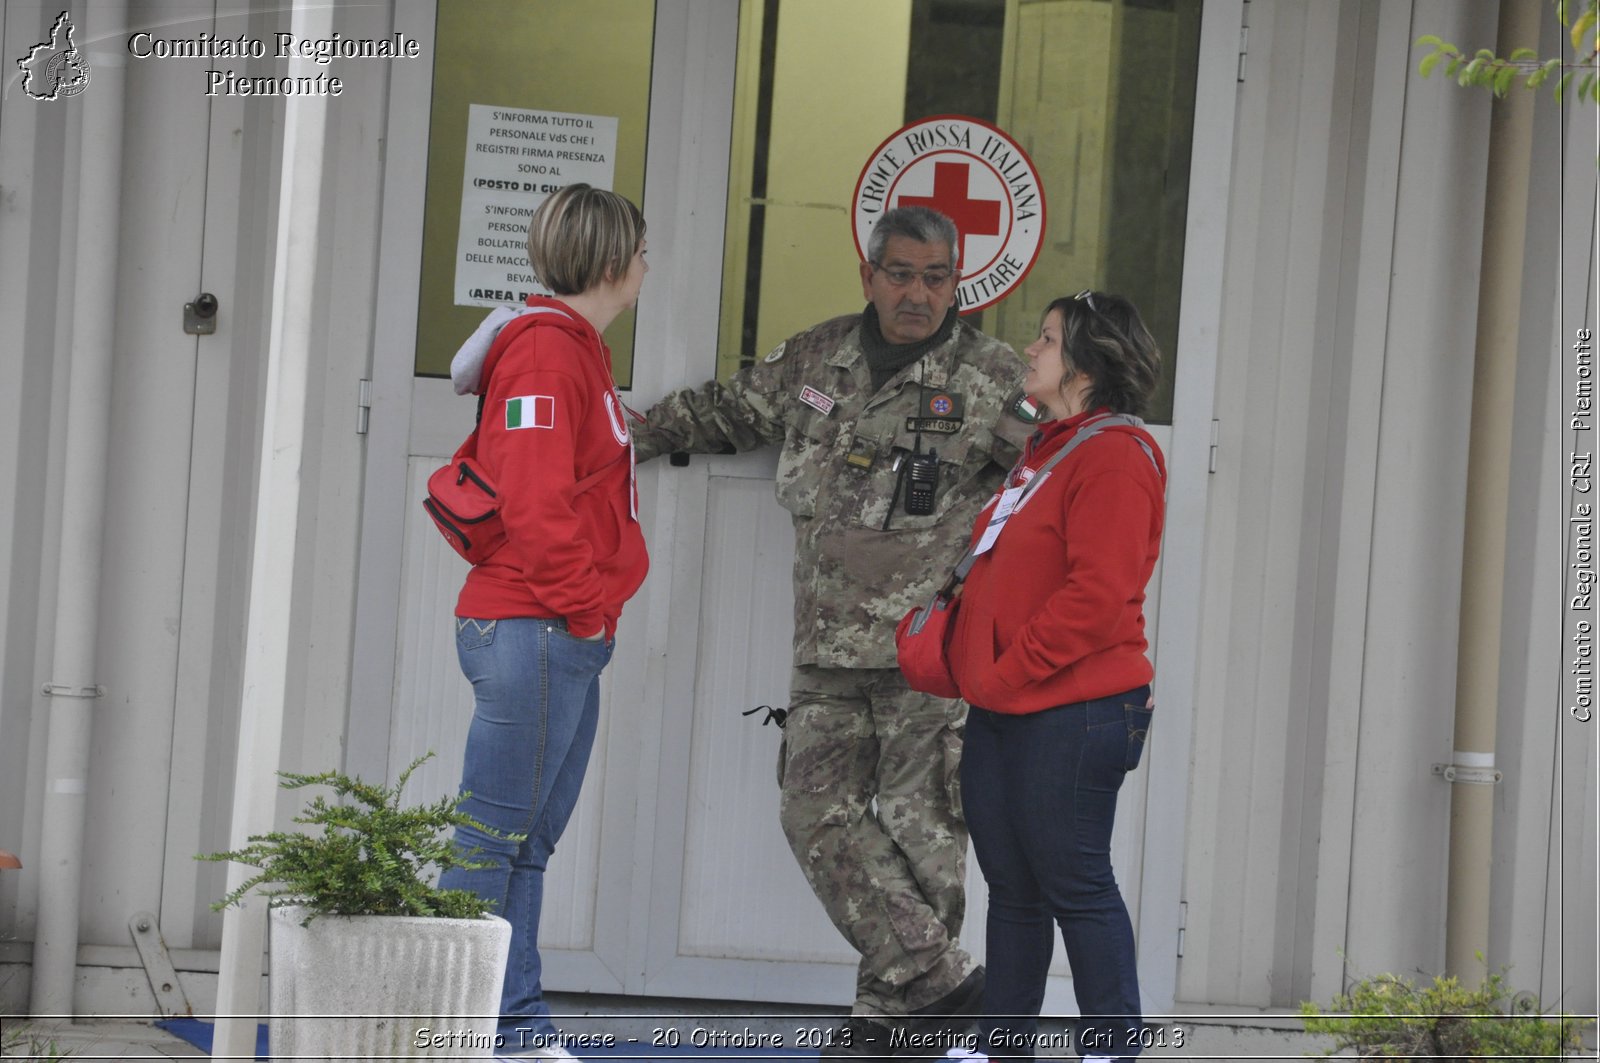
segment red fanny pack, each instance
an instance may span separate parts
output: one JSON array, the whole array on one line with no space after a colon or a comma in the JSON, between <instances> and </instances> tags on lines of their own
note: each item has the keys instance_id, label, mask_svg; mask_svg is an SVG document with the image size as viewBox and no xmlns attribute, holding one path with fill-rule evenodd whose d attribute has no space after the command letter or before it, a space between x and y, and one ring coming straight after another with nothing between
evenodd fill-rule
<instances>
[{"instance_id":1,"label":"red fanny pack","mask_svg":"<svg viewBox=\"0 0 1600 1063\"><path fill-rule=\"evenodd\" d=\"M455 551L474 566L488 560L507 540L500 512L500 502L492 479L475 457L477 433L476 428L449 463L433 472L427 482L427 494L421 504L440 532Z\"/></svg>"},{"instance_id":2,"label":"red fanny pack","mask_svg":"<svg viewBox=\"0 0 1600 1063\"><path fill-rule=\"evenodd\" d=\"M427 494L421 504L440 532L455 551L470 563L476 565L488 560L508 541L500 509L500 500L493 480L476 457L477 431L476 427L449 463L434 471L427 480ZM624 449L610 462L576 482L574 493L581 494L597 484L616 464L629 457L631 451Z\"/></svg>"},{"instance_id":3,"label":"red fanny pack","mask_svg":"<svg viewBox=\"0 0 1600 1063\"><path fill-rule=\"evenodd\" d=\"M914 690L945 699L961 696L950 672L948 648L952 622L959 606L959 598L951 598L939 593L929 603L912 609L902 619L896 627L897 662L910 687Z\"/></svg>"}]
</instances>

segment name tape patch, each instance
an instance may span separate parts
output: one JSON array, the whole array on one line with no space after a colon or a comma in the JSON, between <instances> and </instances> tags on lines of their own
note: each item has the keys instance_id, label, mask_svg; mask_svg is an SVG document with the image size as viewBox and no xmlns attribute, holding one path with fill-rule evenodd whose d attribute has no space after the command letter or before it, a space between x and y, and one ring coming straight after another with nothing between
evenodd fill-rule
<instances>
[{"instance_id":1,"label":"name tape patch","mask_svg":"<svg viewBox=\"0 0 1600 1063\"><path fill-rule=\"evenodd\" d=\"M801 391L799 397L802 402L812 407L825 415L830 414L835 405L835 400L821 392L809 386L804 386Z\"/></svg>"}]
</instances>

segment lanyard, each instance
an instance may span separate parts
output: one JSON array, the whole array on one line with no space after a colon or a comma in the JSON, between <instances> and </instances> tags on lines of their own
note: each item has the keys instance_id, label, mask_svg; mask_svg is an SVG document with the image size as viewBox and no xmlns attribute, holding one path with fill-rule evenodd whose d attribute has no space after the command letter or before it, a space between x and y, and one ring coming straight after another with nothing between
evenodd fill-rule
<instances>
[{"instance_id":1,"label":"lanyard","mask_svg":"<svg viewBox=\"0 0 1600 1063\"><path fill-rule=\"evenodd\" d=\"M939 594L948 599L966 578L977 557L991 549L1009 517L1017 511L1028 494L1042 484L1054 466L1085 441L1112 425L1143 426L1143 420L1127 414L1110 414L1083 424L1075 435L1043 464L1035 475L1022 484L1002 491L983 534L978 541L965 552ZM1024 464L1025 459L1020 459L1007 480Z\"/></svg>"}]
</instances>

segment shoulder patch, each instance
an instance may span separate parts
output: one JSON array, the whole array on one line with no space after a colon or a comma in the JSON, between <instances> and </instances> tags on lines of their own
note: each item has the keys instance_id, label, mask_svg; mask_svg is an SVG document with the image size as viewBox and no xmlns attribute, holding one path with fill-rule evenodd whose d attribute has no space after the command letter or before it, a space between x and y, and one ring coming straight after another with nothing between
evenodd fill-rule
<instances>
[{"instance_id":1,"label":"shoulder patch","mask_svg":"<svg viewBox=\"0 0 1600 1063\"><path fill-rule=\"evenodd\" d=\"M782 359L786 351L787 341L779 343L773 350L766 355L763 361L768 364L775 363Z\"/></svg>"},{"instance_id":2,"label":"shoulder patch","mask_svg":"<svg viewBox=\"0 0 1600 1063\"><path fill-rule=\"evenodd\" d=\"M556 404L554 396L536 395L507 398L505 408L505 429L512 430L535 428L540 429L551 429L555 427Z\"/></svg>"},{"instance_id":3,"label":"shoulder patch","mask_svg":"<svg viewBox=\"0 0 1600 1063\"><path fill-rule=\"evenodd\" d=\"M1044 414L1025 392L1019 389L1013 395L1006 404L1006 412L1013 417L1027 425L1036 425L1045 420Z\"/></svg>"}]
</instances>

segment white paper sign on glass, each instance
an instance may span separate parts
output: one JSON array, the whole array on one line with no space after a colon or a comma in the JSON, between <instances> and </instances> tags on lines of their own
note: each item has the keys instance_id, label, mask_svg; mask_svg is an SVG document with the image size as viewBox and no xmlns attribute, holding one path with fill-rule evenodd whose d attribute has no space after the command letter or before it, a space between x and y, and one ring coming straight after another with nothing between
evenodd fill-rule
<instances>
[{"instance_id":1,"label":"white paper sign on glass","mask_svg":"<svg viewBox=\"0 0 1600 1063\"><path fill-rule=\"evenodd\" d=\"M526 252L527 225L532 213L549 194L576 181L610 190L614 179L618 118L473 104L469 108L454 288L455 305L487 307L522 303L530 293L550 294L533 279Z\"/></svg>"}]
</instances>

